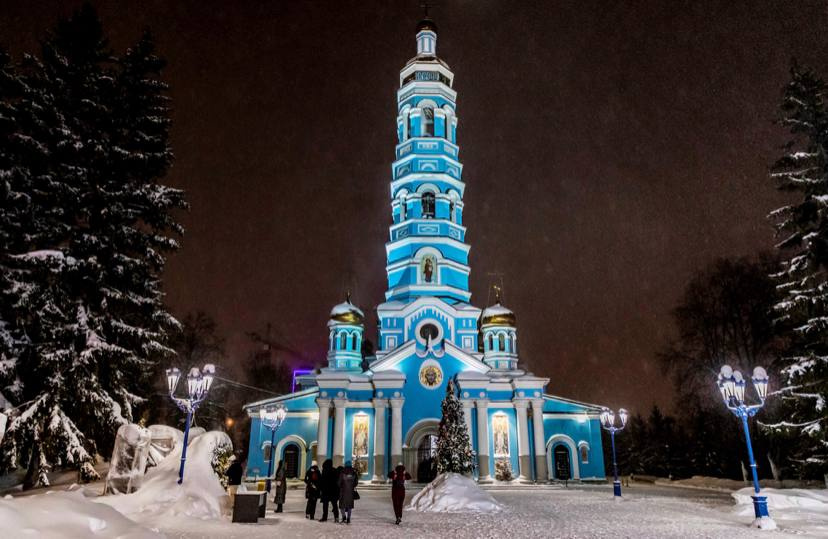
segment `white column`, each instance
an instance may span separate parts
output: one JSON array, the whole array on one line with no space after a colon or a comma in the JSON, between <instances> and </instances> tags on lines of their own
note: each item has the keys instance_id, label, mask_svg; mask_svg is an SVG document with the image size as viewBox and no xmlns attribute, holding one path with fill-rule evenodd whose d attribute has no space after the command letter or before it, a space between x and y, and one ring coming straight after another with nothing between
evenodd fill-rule
<instances>
[{"instance_id":1,"label":"white column","mask_svg":"<svg viewBox=\"0 0 828 539\"><path fill-rule=\"evenodd\" d=\"M391 420L392 428L391 451L391 456L392 460L390 464L392 467L402 460L402 407L404 402L404 398L393 398L389 400L392 410L392 416Z\"/></svg>"},{"instance_id":2,"label":"white column","mask_svg":"<svg viewBox=\"0 0 828 539\"><path fill-rule=\"evenodd\" d=\"M529 448L528 423L527 408L530 403L526 400L514 400L513 403L515 407L517 419L518 446L519 468L519 480L527 481L531 479L531 468Z\"/></svg>"},{"instance_id":3,"label":"white column","mask_svg":"<svg viewBox=\"0 0 828 539\"><path fill-rule=\"evenodd\" d=\"M343 465L344 461L344 440L345 418L347 399L341 398L333 399L335 410L335 419L332 454L334 468Z\"/></svg>"},{"instance_id":4,"label":"white column","mask_svg":"<svg viewBox=\"0 0 828 539\"><path fill-rule=\"evenodd\" d=\"M327 458L328 452L328 430L331 399L316 398L319 410L318 428L317 437L317 461L320 465Z\"/></svg>"},{"instance_id":5,"label":"white column","mask_svg":"<svg viewBox=\"0 0 828 539\"><path fill-rule=\"evenodd\" d=\"M478 457L479 482L490 482L491 478L489 464L489 431L488 426L489 422L488 417L488 400L484 399L476 400L477 410Z\"/></svg>"},{"instance_id":6,"label":"white column","mask_svg":"<svg viewBox=\"0 0 828 539\"><path fill-rule=\"evenodd\" d=\"M462 400L462 404L464 416L465 421L470 443L473 444L472 412L474 404L473 400Z\"/></svg>"},{"instance_id":7,"label":"white column","mask_svg":"<svg viewBox=\"0 0 828 539\"><path fill-rule=\"evenodd\" d=\"M536 482L546 482L549 480L546 454L546 441L543 420L543 407L544 403L543 399L536 399L532 401L533 425L534 446L535 468L536 474L535 478Z\"/></svg>"},{"instance_id":8,"label":"white column","mask_svg":"<svg viewBox=\"0 0 828 539\"><path fill-rule=\"evenodd\" d=\"M386 429L386 411L388 403L386 399L373 399L374 409L374 469L373 482L385 482L385 475L390 467L385 465Z\"/></svg>"}]
</instances>

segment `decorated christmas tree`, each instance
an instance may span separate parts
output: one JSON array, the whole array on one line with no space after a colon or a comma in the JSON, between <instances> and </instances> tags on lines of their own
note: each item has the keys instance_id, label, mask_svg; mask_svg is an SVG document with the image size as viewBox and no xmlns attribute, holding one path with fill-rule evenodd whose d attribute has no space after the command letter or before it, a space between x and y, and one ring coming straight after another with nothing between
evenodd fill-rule
<instances>
[{"instance_id":1,"label":"decorated christmas tree","mask_svg":"<svg viewBox=\"0 0 828 539\"><path fill-rule=\"evenodd\" d=\"M447 385L446 396L442 403L442 417L439 427L436 457L437 473L456 473L465 474L470 473L473 467L474 454L472 450L461 404L455 393L454 381L450 379Z\"/></svg>"}]
</instances>

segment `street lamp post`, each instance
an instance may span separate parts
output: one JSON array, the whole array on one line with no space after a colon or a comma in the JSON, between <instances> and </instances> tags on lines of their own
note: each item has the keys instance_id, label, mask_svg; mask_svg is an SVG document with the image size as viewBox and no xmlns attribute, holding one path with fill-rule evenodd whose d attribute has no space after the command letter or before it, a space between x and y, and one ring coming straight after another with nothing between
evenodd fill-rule
<instances>
[{"instance_id":1,"label":"street lamp post","mask_svg":"<svg viewBox=\"0 0 828 539\"><path fill-rule=\"evenodd\" d=\"M616 414L611 410L607 408L603 408L600 417L602 427L610 433L611 440L614 476L613 489L615 497L621 497L621 484L618 475L618 471L616 457L616 451L614 439L616 432L623 430L625 428L628 417L628 412L622 408L618 410L618 417L620 421L620 427L615 427L615 420Z\"/></svg>"},{"instance_id":2,"label":"street lamp post","mask_svg":"<svg viewBox=\"0 0 828 539\"><path fill-rule=\"evenodd\" d=\"M166 370L169 393L171 398L179 408L187 414L184 435L180 464L178 484L182 484L185 464L189 433L192 416L201 403L205 400L213 381L215 374L215 365L206 363L200 372L197 367L193 367L187 376L187 382L188 398L179 398L175 396L175 390L181 376L181 371L177 368L171 368Z\"/></svg>"},{"instance_id":3,"label":"street lamp post","mask_svg":"<svg viewBox=\"0 0 828 539\"><path fill-rule=\"evenodd\" d=\"M752 496L755 516L752 526L764 529L776 529L776 524L769 515L767 504L767 497L760 494L760 487L758 479L757 468L754 458L749 430L748 418L753 416L764 406L768 390L768 375L763 367L755 367L751 379L759 400L758 404L749 405L745 404L745 396L746 382L740 371L735 371L728 365L723 365L717 379L717 384L726 407L737 417L741 419L746 441L755 494Z\"/></svg>"},{"instance_id":4,"label":"street lamp post","mask_svg":"<svg viewBox=\"0 0 828 539\"><path fill-rule=\"evenodd\" d=\"M275 438L276 432L283 423L287 414L287 410L280 402L274 410L268 411L262 407L259 411L260 419L263 426L271 431L270 459L268 466L268 473L266 481L266 491L270 494L271 488L271 480L273 472L273 463L275 459Z\"/></svg>"}]
</instances>

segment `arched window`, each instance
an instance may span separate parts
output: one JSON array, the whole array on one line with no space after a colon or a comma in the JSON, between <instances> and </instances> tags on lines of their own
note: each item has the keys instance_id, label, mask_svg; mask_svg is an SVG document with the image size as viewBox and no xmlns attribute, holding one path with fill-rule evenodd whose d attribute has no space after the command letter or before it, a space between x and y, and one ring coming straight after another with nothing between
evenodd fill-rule
<instances>
[{"instance_id":1,"label":"arched window","mask_svg":"<svg viewBox=\"0 0 828 539\"><path fill-rule=\"evenodd\" d=\"M347 348L347 333L343 331L343 332L340 333L340 340L341 338L340 346L340 350L346 350Z\"/></svg>"},{"instance_id":2,"label":"arched window","mask_svg":"<svg viewBox=\"0 0 828 539\"><path fill-rule=\"evenodd\" d=\"M513 333L511 337L512 347L512 351L515 355L516 354L518 353L517 348L517 344L516 335Z\"/></svg>"},{"instance_id":3,"label":"arched window","mask_svg":"<svg viewBox=\"0 0 828 539\"><path fill-rule=\"evenodd\" d=\"M494 349L494 339L492 334L489 334L488 339L488 349L491 351L495 350Z\"/></svg>"},{"instance_id":4,"label":"arched window","mask_svg":"<svg viewBox=\"0 0 828 539\"><path fill-rule=\"evenodd\" d=\"M434 136L434 109L426 107L422 109L423 115L423 136Z\"/></svg>"},{"instance_id":5,"label":"arched window","mask_svg":"<svg viewBox=\"0 0 828 539\"><path fill-rule=\"evenodd\" d=\"M405 220L406 218L406 209L407 211L406 203L404 195L403 197L400 197L400 211L399 213L401 222Z\"/></svg>"},{"instance_id":6,"label":"arched window","mask_svg":"<svg viewBox=\"0 0 828 539\"><path fill-rule=\"evenodd\" d=\"M423 218L430 219L434 218L435 210L435 197L434 193L430 192L426 192L422 194L421 200L422 210L422 214Z\"/></svg>"},{"instance_id":7,"label":"arched window","mask_svg":"<svg viewBox=\"0 0 828 539\"><path fill-rule=\"evenodd\" d=\"M455 222L455 205L453 201L450 201L449 206L449 218L451 222Z\"/></svg>"},{"instance_id":8,"label":"arched window","mask_svg":"<svg viewBox=\"0 0 828 539\"><path fill-rule=\"evenodd\" d=\"M506 351L505 342L505 336L501 333L498 338L498 343L499 351Z\"/></svg>"},{"instance_id":9,"label":"arched window","mask_svg":"<svg viewBox=\"0 0 828 539\"><path fill-rule=\"evenodd\" d=\"M271 460L272 451L272 447L270 443L266 442L263 446L262 448L263 454L263 460L266 462Z\"/></svg>"},{"instance_id":10,"label":"arched window","mask_svg":"<svg viewBox=\"0 0 828 539\"><path fill-rule=\"evenodd\" d=\"M588 463L588 449L589 451L588 445L584 443L579 446L580 458L581 462L584 463Z\"/></svg>"}]
</instances>

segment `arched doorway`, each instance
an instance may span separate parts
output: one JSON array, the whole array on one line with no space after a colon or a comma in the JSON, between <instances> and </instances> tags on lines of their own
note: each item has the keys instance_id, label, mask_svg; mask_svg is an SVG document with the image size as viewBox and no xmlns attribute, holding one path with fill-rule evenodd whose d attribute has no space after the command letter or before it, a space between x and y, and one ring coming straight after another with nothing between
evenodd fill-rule
<instances>
[{"instance_id":1,"label":"arched doorway","mask_svg":"<svg viewBox=\"0 0 828 539\"><path fill-rule=\"evenodd\" d=\"M298 478L299 476L300 447L295 443L287 443L284 449L284 455L286 478Z\"/></svg>"},{"instance_id":2,"label":"arched doorway","mask_svg":"<svg viewBox=\"0 0 828 539\"><path fill-rule=\"evenodd\" d=\"M423 436L419 444L417 454L417 482L422 483L430 483L436 477L437 473L435 460L437 449L437 437L434 433Z\"/></svg>"},{"instance_id":3,"label":"arched doorway","mask_svg":"<svg viewBox=\"0 0 828 539\"><path fill-rule=\"evenodd\" d=\"M554 471L554 477L558 480L564 481L572 479L572 475L570 463L570 453L569 449L566 445L560 444L555 446L553 451Z\"/></svg>"},{"instance_id":4,"label":"arched doorway","mask_svg":"<svg viewBox=\"0 0 828 539\"><path fill-rule=\"evenodd\" d=\"M432 481L433 477L430 467L430 463L433 459L432 452L436 452L436 437L439 427L439 418L426 418L415 423L408 431L404 439L403 452L403 463L414 480L419 482L421 477L426 481ZM425 461L430 458L432 459L423 466L419 466L421 462ZM390 463L392 469L397 463Z\"/></svg>"}]
</instances>

